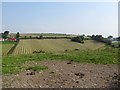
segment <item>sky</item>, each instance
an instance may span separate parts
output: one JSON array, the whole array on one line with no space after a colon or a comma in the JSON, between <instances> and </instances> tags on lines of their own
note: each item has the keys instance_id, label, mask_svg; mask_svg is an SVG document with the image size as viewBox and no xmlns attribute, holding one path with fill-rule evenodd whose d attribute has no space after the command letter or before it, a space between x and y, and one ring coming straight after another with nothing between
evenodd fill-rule
<instances>
[{"instance_id":1,"label":"sky","mask_svg":"<svg viewBox=\"0 0 120 90\"><path fill-rule=\"evenodd\" d=\"M77 34L81 35L82 34L88 35L97 34L105 36L107 36L111 35L116 37L117 35L118 37L118 3L116 2L3 2L2 5L2 29L3 31L7 30L11 32L9 33L14 33L18 32L23 33L62 33Z\"/></svg>"}]
</instances>

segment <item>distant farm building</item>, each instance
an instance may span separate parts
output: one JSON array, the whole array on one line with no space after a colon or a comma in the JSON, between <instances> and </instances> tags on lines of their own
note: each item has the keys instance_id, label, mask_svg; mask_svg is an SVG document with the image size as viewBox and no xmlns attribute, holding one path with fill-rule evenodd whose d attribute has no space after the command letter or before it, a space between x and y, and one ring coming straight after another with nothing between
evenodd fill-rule
<instances>
[{"instance_id":1,"label":"distant farm building","mask_svg":"<svg viewBox=\"0 0 120 90\"><path fill-rule=\"evenodd\" d=\"M0 41L4 41L6 39L0 38Z\"/></svg>"},{"instance_id":2,"label":"distant farm building","mask_svg":"<svg viewBox=\"0 0 120 90\"><path fill-rule=\"evenodd\" d=\"M16 39L14 38L8 37L7 40L10 41L16 41Z\"/></svg>"}]
</instances>

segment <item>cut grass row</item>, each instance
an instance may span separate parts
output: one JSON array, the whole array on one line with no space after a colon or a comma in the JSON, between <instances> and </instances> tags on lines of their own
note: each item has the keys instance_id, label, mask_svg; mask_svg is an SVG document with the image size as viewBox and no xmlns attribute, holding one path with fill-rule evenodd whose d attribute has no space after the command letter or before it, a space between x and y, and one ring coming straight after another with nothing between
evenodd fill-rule
<instances>
[{"instance_id":1,"label":"cut grass row","mask_svg":"<svg viewBox=\"0 0 120 90\"><path fill-rule=\"evenodd\" d=\"M12 56L14 55L4 56L3 55L3 59L2 66L3 64L2 71L3 69L3 74L15 74L19 73L19 69L21 69L23 64L29 61L34 61L49 60L72 60L74 62L84 62L89 63L104 64L120 64L119 60L118 59L118 48L107 48L105 49L89 50L73 51L71 51L63 53L48 53L32 54L18 55Z\"/></svg>"}]
</instances>

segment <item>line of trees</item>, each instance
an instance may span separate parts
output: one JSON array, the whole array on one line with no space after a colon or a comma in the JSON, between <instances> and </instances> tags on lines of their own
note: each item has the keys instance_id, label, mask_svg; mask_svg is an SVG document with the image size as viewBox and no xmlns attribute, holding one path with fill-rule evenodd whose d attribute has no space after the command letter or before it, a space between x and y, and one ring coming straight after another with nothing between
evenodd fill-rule
<instances>
[{"instance_id":1,"label":"line of trees","mask_svg":"<svg viewBox=\"0 0 120 90\"><path fill-rule=\"evenodd\" d=\"M78 37L74 37L70 40L73 41L81 43L84 43L84 36L76 36Z\"/></svg>"},{"instance_id":2,"label":"line of trees","mask_svg":"<svg viewBox=\"0 0 120 90\"><path fill-rule=\"evenodd\" d=\"M36 37L28 36L29 37L25 36L20 39L42 39L43 37L41 34L39 37Z\"/></svg>"},{"instance_id":3,"label":"line of trees","mask_svg":"<svg viewBox=\"0 0 120 90\"><path fill-rule=\"evenodd\" d=\"M20 38L23 39L63 39L61 38L71 39L73 37L55 37L57 36L51 37L44 37L41 35L39 36L34 37L30 36L25 36Z\"/></svg>"},{"instance_id":4,"label":"line of trees","mask_svg":"<svg viewBox=\"0 0 120 90\"><path fill-rule=\"evenodd\" d=\"M92 38L94 40L105 43L108 45L111 45L112 43L112 41L107 38L102 37L102 35L92 35L91 39Z\"/></svg>"}]
</instances>

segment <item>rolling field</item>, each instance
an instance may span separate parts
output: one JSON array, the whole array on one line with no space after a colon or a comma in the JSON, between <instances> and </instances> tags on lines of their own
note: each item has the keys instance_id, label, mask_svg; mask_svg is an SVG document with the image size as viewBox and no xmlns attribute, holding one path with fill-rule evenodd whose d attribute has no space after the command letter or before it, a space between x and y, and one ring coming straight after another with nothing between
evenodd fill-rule
<instances>
[{"instance_id":1,"label":"rolling field","mask_svg":"<svg viewBox=\"0 0 120 90\"><path fill-rule=\"evenodd\" d=\"M20 40L19 44L18 44L13 53L14 55L19 54L31 54L35 51L38 51L51 52L55 53L60 52L64 52L65 50L70 51L77 49L82 50L88 50L88 49L92 50L100 48L104 46L106 46L102 43L91 40L86 40L84 44L82 44L70 41L69 39L44 39L40 40L36 39L28 39L26 40Z\"/></svg>"}]
</instances>

